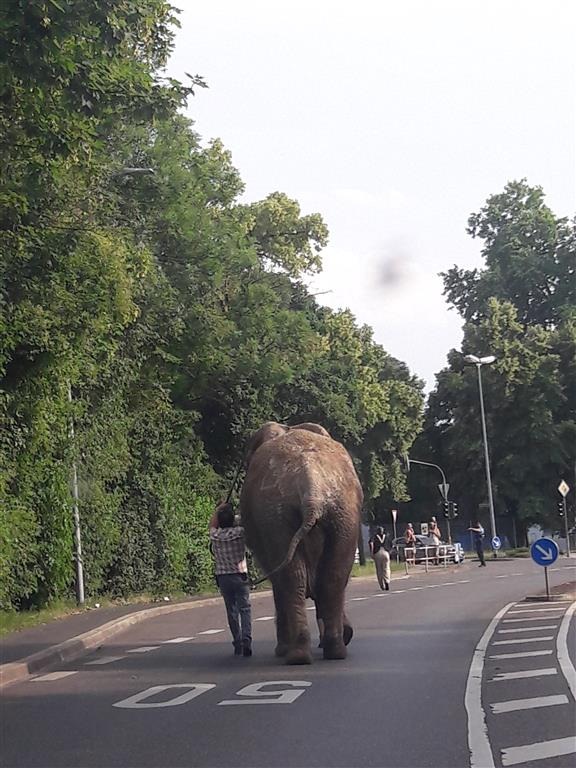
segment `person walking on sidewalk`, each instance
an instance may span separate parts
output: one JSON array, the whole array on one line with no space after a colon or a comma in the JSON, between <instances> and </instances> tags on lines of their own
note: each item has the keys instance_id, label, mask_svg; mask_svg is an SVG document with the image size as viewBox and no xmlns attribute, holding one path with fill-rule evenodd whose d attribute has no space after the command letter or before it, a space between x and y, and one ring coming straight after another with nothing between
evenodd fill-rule
<instances>
[{"instance_id":1,"label":"person walking on sidewalk","mask_svg":"<svg viewBox=\"0 0 576 768\"><path fill-rule=\"evenodd\" d=\"M225 603L229 627L233 638L234 655L252 656L252 643L250 589L248 577L244 528L235 524L234 509L230 503L222 502L217 507L212 516L209 526L209 532L212 551L215 559L215 567L216 581Z\"/></svg>"},{"instance_id":2,"label":"person walking on sidewalk","mask_svg":"<svg viewBox=\"0 0 576 768\"><path fill-rule=\"evenodd\" d=\"M369 541L370 551L375 564L377 578L380 588L388 591L390 587L391 574L390 563L390 556L385 546L386 536L383 527L378 527L374 535Z\"/></svg>"},{"instance_id":3,"label":"person walking on sidewalk","mask_svg":"<svg viewBox=\"0 0 576 768\"><path fill-rule=\"evenodd\" d=\"M474 544L480 563L479 567L486 567L483 546L483 542L485 534L484 529L479 521L475 521L473 525L467 529L473 533Z\"/></svg>"}]
</instances>

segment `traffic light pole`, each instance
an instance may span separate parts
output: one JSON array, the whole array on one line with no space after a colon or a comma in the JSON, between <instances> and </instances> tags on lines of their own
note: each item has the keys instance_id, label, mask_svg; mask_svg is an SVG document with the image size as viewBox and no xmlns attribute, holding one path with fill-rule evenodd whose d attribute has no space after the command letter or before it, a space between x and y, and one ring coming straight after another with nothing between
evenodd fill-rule
<instances>
[{"instance_id":1,"label":"traffic light pole","mask_svg":"<svg viewBox=\"0 0 576 768\"><path fill-rule=\"evenodd\" d=\"M563 506L563 511L565 531L566 541L566 556L570 558L571 554L569 536L568 516L567 511L567 507L566 496L563 496L562 502Z\"/></svg>"},{"instance_id":2,"label":"traffic light pole","mask_svg":"<svg viewBox=\"0 0 576 768\"><path fill-rule=\"evenodd\" d=\"M449 485L447 482L445 474L441 467L435 464L412 459L405 455L405 461L409 470L412 463L432 467L436 469L441 473L442 479L442 497L446 503L448 500L448 493ZM449 518L447 520L447 529L448 543L452 545L451 532Z\"/></svg>"}]
</instances>

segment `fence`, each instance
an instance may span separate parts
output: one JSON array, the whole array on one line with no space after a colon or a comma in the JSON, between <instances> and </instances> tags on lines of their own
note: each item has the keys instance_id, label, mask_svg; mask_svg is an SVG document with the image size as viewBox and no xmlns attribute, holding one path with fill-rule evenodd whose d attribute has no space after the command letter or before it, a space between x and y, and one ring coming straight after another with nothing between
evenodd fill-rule
<instances>
[{"instance_id":1,"label":"fence","mask_svg":"<svg viewBox=\"0 0 576 768\"><path fill-rule=\"evenodd\" d=\"M405 568L407 575L409 571L409 565L413 566L424 563L425 571L428 572L430 563L437 564L441 562L446 569L448 562L454 561L455 555L454 548L449 545L443 544L439 545L427 545L415 547L404 547L403 551L404 553ZM459 559L456 564L460 564L463 560Z\"/></svg>"}]
</instances>

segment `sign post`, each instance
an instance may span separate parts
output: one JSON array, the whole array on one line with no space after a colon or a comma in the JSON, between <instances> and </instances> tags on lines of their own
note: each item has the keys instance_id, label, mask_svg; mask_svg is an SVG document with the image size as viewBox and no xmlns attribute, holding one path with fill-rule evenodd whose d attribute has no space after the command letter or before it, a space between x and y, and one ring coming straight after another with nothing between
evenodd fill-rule
<instances>
[{"instance_id":1,"label":"sign post","mask_svg":"<svg viewBox=\"0 0 576 768\"><path fill-rule=\"evenodd\" d=\"M563 511L565 531L566 541L566 556L570 557L571 553L570 549L569 534L568 520L567 509L566 497L570 489L567 483L563 479L558 486L557 490L562 496Z\"/></svg>"},{"instance_id":2,"label":"sign post","mask_svg":"<svg viewBox=\"0 0 576 768\"><path fill-rule=\"evenodd\" d=\"M546 592L547 600L550 600L549 584L548 579L548 566L552 565L557 559L559 554L559 550L556 542L551 539L545 538L540 538L533 543L530 548L530 553L531 557L536 564L544 567Z\"/></svg>"},{"instance_id":3,"label":"sign post","mask_svg":"<svg viewBox=\"0 0 576 768\"><path fill-rule=\"evenodd\" d=\"M391 509L391 514L393 522L393 527L394 541L397 537L397 532L396 525L398 510L396 509ZM397 562L399 562L399 559L398 546L396 546L397 556Z\"/></svg>"}]
</instances>

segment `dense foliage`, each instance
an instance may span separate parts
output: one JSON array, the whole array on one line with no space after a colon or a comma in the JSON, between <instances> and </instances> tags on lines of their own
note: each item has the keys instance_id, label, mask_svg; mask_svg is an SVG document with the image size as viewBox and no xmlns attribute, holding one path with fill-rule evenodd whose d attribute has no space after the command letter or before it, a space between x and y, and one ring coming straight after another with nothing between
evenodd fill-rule
<instances>
[{"instance_id":1,"label":"dense foliage","mask_svg":"<svg viewBox=\"0 0 576 768\"><path fill-rule=\"evenodd\" d=\"M555 217L544 201L543 191L522 181L508 184L502 194L491 196L480 212L469 217L469 234L483 240L484 270L450 269L444 276L446 295L466 321L461 351L451 350L448 367L438 374L436 390L430 396L425 429L416 446L414 456L429 457L445 469L466 522L478 513L487 522L485 479L476 366L465 365L464 354L497 356L495 364L481 367L485 401L498 529L510 537L515 526L519 534L532 521L558 529L564 528L557 516L558 484L563 477L573 489L576 484L576 228L573 222Z\"/></svg>"},{"instance_id":2,"label":"dense foliage","mask_svg":"<svg viewBox=\"0 0 576 768\"><path fill-rule=\"evenodd\" d=\"M200 590L212 576L205 526L214 503L228 489L249 432L266 420L321 422L353 452L365 488L368 512L387 498L407 498L399 459L421 428L421 384L374 342L369 328L357 326L351 314L320 308L305 288L305 275L321 268L320 253L329 235L319 214L303 215L297 202L276 191L260 202L242 203L243 184L228 153L218 140L205 144L177 110L203 81L194 76L186 86L158 75L171 50L174 12L161 0L18 0L0 10L0 607L39 605L70 592L74 581L70 473L73 462L77 463L87 592L121 594L144 590Z\"/></svg>"}]
</instances>

